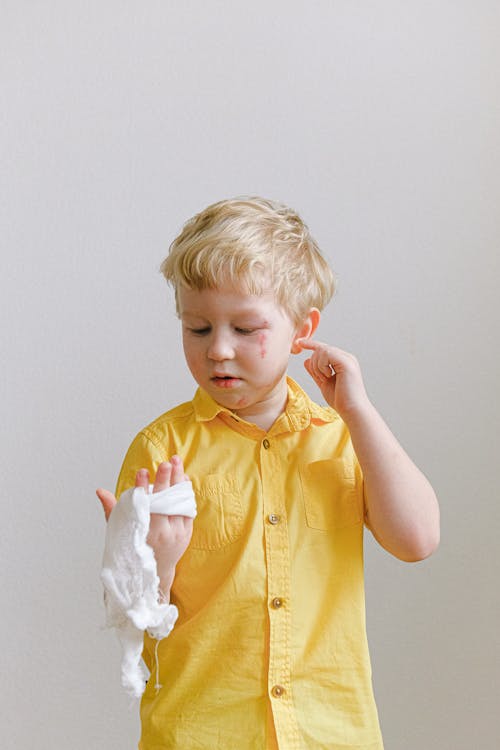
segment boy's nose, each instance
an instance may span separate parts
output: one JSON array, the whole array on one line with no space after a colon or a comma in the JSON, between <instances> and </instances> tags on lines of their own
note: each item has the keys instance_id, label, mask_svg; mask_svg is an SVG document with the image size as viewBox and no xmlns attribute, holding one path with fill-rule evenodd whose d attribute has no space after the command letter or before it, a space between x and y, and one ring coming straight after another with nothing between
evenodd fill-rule
<instances>
[{"instance_id":1,"label":"boy's nose","mask_svg":"<svg viewBox=\"0 0 500 750\"><path fill-rule=\"evenodd\" d=\"M215 335L211 338L207 353L208 358L217 361L221 361L234 358L234 348L229 338L223 335Z\"/></svg>"}]
</instances>

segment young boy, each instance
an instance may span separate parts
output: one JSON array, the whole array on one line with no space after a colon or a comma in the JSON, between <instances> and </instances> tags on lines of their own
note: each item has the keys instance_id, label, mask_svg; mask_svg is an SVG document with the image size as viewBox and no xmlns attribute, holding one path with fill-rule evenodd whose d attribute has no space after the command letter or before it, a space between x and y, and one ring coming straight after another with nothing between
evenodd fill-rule
<instances>
[{"instance_id":1,"label":"young boy","mask_svg":"<svg viewBox=\"0 0 500 750\"><path fill-rule=\"evenodd\" d=\"M194 487L199 512L194 522L186 518L152 515L148 540L156 557L161 593L178 607L179 619L170 635L159 642L157 653L163 686L159 693L150 679L141 703L141 750L299 750L379 750L383 747L373 695L365 626L362 544L364 524L386 550L405 561L423 560L438 546L440 513L432 487L402 449L368 398L357 360L350 354L312 338L334 289L332 273L304 223L292 209L267 200L252 198L219 201L190 220L173 244L161 270L175 289L187 364L199 387L192 401L169 411L139 433L128 450L118 481L116 496L134 485L146 487L151 477L156 492L185 479L185 470ZM289 355L309 350L305 366L329 406L317 406L286 374ZM156 641L146 635L144 659L154 670ZM97 490L108 517L116 501L111 492Z\"/></svg>"}]
</instances>

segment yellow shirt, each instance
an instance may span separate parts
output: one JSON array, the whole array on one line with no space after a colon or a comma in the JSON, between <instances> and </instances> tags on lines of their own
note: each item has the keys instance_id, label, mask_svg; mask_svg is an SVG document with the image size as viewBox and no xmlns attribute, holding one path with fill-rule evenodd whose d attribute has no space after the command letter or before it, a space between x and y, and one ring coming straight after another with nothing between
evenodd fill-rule
<instances>
[{"instance_id":1,"label":"yellow shirt","mask_svg":"<svg viewBox=\"0 0 500 750\"><path fill-rule=\"evenodd\" d=\"M363 572L363 481L347 428L334 410L316 405L290 378L287 408L267 433L231 413L198 388L193 401L180 405L157 419L135 438L125 458L117 488L117 495L134 484L136 471L144 466L154 475L159 463L179 453L194 487L198 506L192 540L177 568L170 599L179 608L179 618L171 635L158 644L161 689L158 694L150 678L141 703L142 733L139 750L347 750L383 750L373 692L366 635ZM144 658L153 672L155 641L146 636Z\"/></svg>"}]
</instances>

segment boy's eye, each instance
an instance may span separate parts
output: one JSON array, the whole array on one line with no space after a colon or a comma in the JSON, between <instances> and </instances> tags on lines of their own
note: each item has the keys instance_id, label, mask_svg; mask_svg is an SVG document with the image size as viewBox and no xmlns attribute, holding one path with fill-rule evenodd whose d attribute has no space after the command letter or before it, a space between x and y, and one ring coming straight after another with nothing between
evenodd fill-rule
<instances>
[{"instance_id":1,"label":"boy's eye","mask_svg":"<svg viewBox=\"0 0 500 750\"><path fill-rule=\"evenodd\" d=\"M209 334L212 328L206 325L205 327L195 328L189 328L189 331L193 334L199 336L203 336ZM238 334L245 335L250 335L255 333L256 329L252 328L235 327L234 329Z\"/></svg>"}]
</instances>

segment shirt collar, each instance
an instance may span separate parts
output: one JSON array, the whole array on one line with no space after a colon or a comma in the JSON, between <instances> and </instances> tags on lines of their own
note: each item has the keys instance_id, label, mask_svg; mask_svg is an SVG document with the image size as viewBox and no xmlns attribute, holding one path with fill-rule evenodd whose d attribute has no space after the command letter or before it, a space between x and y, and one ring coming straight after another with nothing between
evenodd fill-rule
<instances>
[{"instance_id":1,"label":"shirt collar","mask_svg":"<svg viewBox=\"0 0 500 750\"><path fill-rule=\"evenodd\" d=\"M313 402L301 387L292 379L288 376L287 380L288 390L288 400L284 413L279 417L269 431L275 433L286 431L298 431L306 428L313 420L325 423L329 423L339 418L337 413L330 407L323 407ZM198 388L192 401L196 422L207 422L215 419L218 415L223 413L233 417L233 413L225 407L219 404L202 388Z\"/></svg>"},{"instance_id":2,"label":"shirt collar","mask_svg":"<svg viewBox=\"0 0 500 750\"><path fill-rule=\"evenodd\" d=\"M196 392L192 402L194 410L195 416L197 422L211 421L221 412L225 412L231 415L231 412L211 398L208 393L199 387Z\"/></svg>"},{"instance_id":3,"label":"shirt collar","mask_svg":"<svg viewBox=\"0 0 500 750\"><path fill-rule=\"evenodd\" d=\"M304 429L310 425L311 421L317 421L325 423L329 423L339 418L338 414L330 407L326 406L321 406L312 401L307 394L292 378L287 377L288 391L288 401L284 412L278 419L272 429L281 424L283 420L287 420L289 424L289 430L296 431Z\"/></svg>"}]
</instances>

